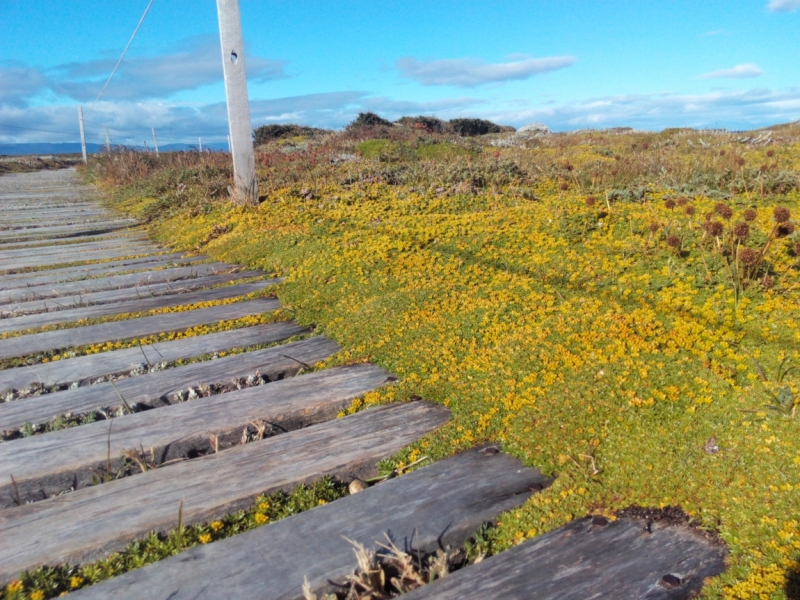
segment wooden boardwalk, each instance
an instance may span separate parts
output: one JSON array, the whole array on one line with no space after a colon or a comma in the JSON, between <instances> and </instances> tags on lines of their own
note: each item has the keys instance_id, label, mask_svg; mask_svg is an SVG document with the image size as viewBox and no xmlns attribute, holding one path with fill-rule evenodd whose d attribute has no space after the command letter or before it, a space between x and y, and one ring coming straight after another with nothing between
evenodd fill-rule
<instances>
[{"instance_id":1,"label":"wooden boardwalk","mask_svg":"<svg viewBox=\"0 0 800 600\"><path fill-rule=\"evenodd\" d=\"M177 253L153 245L131 220L107 211L71 170L0 176L0 365L0 446L0 586L10 583L24 571L47 565L79 564L105 557L152 532L164 533L178 524L206 523L250 506L256 497L332 476L344 482L375 476L377 463L449 421L449 409L423 401L381 406L336 419L353 400L396 379L376 365L360 364L318 369L340 350L336 342L292 322L268 322L281 305L271 294L276 281L257 271ZM461 546L479 528L551 484L549 479L492 446L477 448L276 523L192 549L71 594L79 598L303 598L303 581L318 593L338 590L358 565L350 539L372 549L388 535L401 548L422 553ZM612 522L598 516L579 520L410 593L408 598L688 598L724 567L725 549L684 524L631 514ZM140 338L160 335L163 341L141 344ZM118 476L98 484L100 472ZM133 451L144 463L129 460Z\"/></svg>"}]
</instances>

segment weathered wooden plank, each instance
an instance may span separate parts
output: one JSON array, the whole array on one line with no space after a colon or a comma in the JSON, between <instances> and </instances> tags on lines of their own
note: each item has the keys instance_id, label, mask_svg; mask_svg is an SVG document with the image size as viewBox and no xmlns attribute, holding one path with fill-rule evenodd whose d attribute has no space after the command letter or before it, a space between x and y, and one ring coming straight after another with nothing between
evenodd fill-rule
<instances>
[{"instance_id":1,"label":"weathered wooden plank","mask_svg":"<svg viewBox=\"0 0 800 600\"><path fill-rule=\"evenodd\" d=\"M125 304L129 301L152 299L156 297L186 293L230 282L265 275L260 271L241 271L192 277L181 280L150 284L146 283L137 286L75 294L39 300L6 304L0 304L0 315L3 320L10 320L17 316L32 315L36 313L65 311L70 309L82 307L105 306L110 303ZM132 311L122 306L118 312L130 312Z\"/></svg>"},{"instance_id":2,"label":"weathered wooden plank","mask_svg":"<svg viewBox=\"0 0 800 600\"><path fill-rule=\"evenodd\" d=\"M262 600L299 600L303 598L301 587L306 577L314 590L328 587L328 581L340 582L358 566L350 539L369 548L386 541L387 533L401 549L413 548L423 552L433 552L442 546L459 547L482 523L495 520L500 513L520 505L535 491L548 485L549 481L539 472L502 453L492 454L471 450L329 504L238 536L192 549L170 558L76 592L75 597L81 599L104 598L170 600L208 600L218 598L258 598Z\"/></svg>"},{"instance_id":3,"label":"weathered wooden plank","mask_svg":"<svg viewBox=\"0 0 800 600\"><path fill-rule=\"evenodd\" d=\"M0 358L7 358L32 354L45 351L133 338L157 334L162 332L177 331L198 325L210 324L222 320L229 320L276 310L281 306L275 298L252 300L191 311L165 314L62 330L53 331L0 340ZM255 284L245 284L253 290L258 289ZM242 286L232 286L228 289Z\"/></svg>"},{"instance_id":4,"label":"weathered wooden plank","mask_svg":"<svg viewBox=\"0 0 800 600\"><path fill-rule=\"evenodd\" d=\"M384 384L391 379L386 371L375 366L363 364L331 369L263 385L208 397L115 419L111 422L102 421L0 445L0 508L15 507L17 493L23 503L38 501L68 491L90 486L98 471L104 472L110 466L114 472L123 469L124 461L121 454L124 450L141 449L157 464L214 451L209 435L217 435L219 451L240 444L243 429L259 421L267 424L265 436L297 429L332 419L353 399ZM10 482L11 475L15 479L16 489Z\"/></svg>"},{"instance_id":5,"label":"weathered wooden plank","mask_svg":"<svg viewBox=\"0 0 800 600\"><path fill-rule=\"evenodd\" d=\"M0 265L0 271L7 271L33 267L71 263L80 261L103 260L105 259L149 255L154 255L161 251L154 247L143 247L138 250L125 249L119 250L110 250L86 252L73 256L65 256L58 261L54 261L50 258L42 258L34 256L12 260L3 261Z\"/></svg>"},{"instance_id":6,"label":"weathered wooden plank","mask_svg":"<svg viewBox=\"0 0 800 600\"><path fill-rule=\"evenodd\" d=\"M0 240L9 241L18 241L49 239L61 239L90 234L105 234L116 231L124 230L138 225L137 221L130 219L122 219L116 218L100 223L77 226L61 226L52 228L36 229L5 229L0 226Z\"/></svg>"},{"instance_id":7,"label":"weathered wooden plank","mask_svg":"<svg viewBox=\"0 0 800 600\"><path fill-rule=\"evenodd\" d=\"M58 384L67 385L74 383L84 385L103 377L129 373L139 365L156 364L218 352L238 347L245 347L274 342L310 331L292 322L278 322L171 341L139 347L117 350L30 366L0 370L0 395L9 390L20 390L29 388L33 384L48 387Z\"/></svg>"},{"instance_id":8,"label":"weathered wooden plank","mask_svg":"<svg viewBox=\"0 0 800 600\"><path fill-rule=\"evenodd\" d=\"M118 275L110 275L102 277L97 277L87 280L32 285L22 288L2 289L4 282L0 279L0 304L56 298L77 294L85 294L107 290L113 290L181 280L207 275L214 275L227 273L237 268L225 263L216 262L186 267L177 267Z\"/></svg>"},{"instance_id":9,"label":"weathered wooden plank","mask_svg":"<svg viewBox=\"0 0 800 600\"><path fill-rule=\"evenodd\" d=\"M81 244L74 244L50 246L39 246L5 250L0 249L0 268L7 262L12 262L16 259L28 257L35 257L40 258L51 257L54 262L64 262L64 257L71 257L84 252L94 252L107 250L126 249L138 250L144 248L163 250L147 240L141 239L111 239L107 240L94 241Z\"/></svg>"},{"instance_id":10,"label":"weathered wooden plank","mask_svg":"<svg viewBox=\"0 0 800 600\"><path fill-rule=\"evenodd\" d=\"M703 580L725 570L725 548L711 542L700 533L682 524L657 521L651 524L641 519L624 517L603 526L593 525L593 518L581 519L550 533L540 536L417 590L405 596L409 600L435 599L440 600L483 600L487 598L559 600L583 600L587 598L615 598L680 599L693 597L702 588Z\"/></svg>"},{"instance_id":11,"label":"weathered wooden plank","mask_svg":"<svg viewBox=\"0 0 800 600\"><path fill-rule=\"evenodd\" d=\"M36 240L32 240L19 242L0 240L0 249L15 249L29 247L61 247L63 248L80 243L85 243L98 241L117 240L133 240L146 241L147 239L142 233L134 230L119 232L108 234L99 234L84 236L78 236L71 238L59 238Z\"/></svg>"},{"instance_id":12,"label":"weathered wooden plank","mask_svg":"<svg viewBox=\"0 0 800 600\"><path fill-rule=\"evenodd\" d=\"M346 417L122 479L83 489L37 503L0 511L0 537L14 542L0 546L0 585L22 571L45 563L85 561L100 557L153 530L162 531L175 526L181 505L183 522L189 524L210 520L249 505L258 494L287 489L330 475L346 478L370 472L378 460L390 455L448 420L449 412L443 407L421 402L387 405ZM477 486L470 475L469 494L470 516L492 514L495 506L510 505L502 490L491 490L499 498L494 502L474 491ZM398 508L399 499L421 511L419 497L393 496L393 506ZM519 493L525 475L517 475L514 479ZM363 501L361 519L371 519ZM314 561L301 561L297 566L312 566ZM220 597L242 597L233 592ZM346 525L339 520L339 534ZM298 536L296 530L294 536L308 539L316 536ZM454 515L447 515L447 521L452 522Z\"/></svg>"},{"instance_id":13,"label":"weathered wooden plank","mask_svg":"<svg viewBox=\"0 0 800 600\"><path fill-rule=\"evenodd\" d=\"M28 287L72 281L76 281L121 273L128 273L186 265L208 260L207 256L185 256L180 253L174 253L130 259L124 259L99 263L49 269L31 272L0 275L0 290L22 287Z\"/></svg>"},{"instance_id":14,"label":"weathered wooden plank","mask_svg":"<svg viewBox=\"0 0 800 600\"><path fill-rule=\"evenodd\" d=\"M179 392L202 385L217 386L228 384L233 380L257 374L269 380L274 380L297 373L305 365L311 365L331 356L340 349L336 343L321 336L281 346L260 350L150 373L137 377L125 379L114 384L110 382L2 403L0 403L0 431L18 430L27 422L38 424L60 415L85 413L103 407L120 406L120 394L132 408L148 408L164 406L181 400L176 396ZM0 445L4 447L17 445L21 440L13 440Z\"/></svg>"}]
</instances>

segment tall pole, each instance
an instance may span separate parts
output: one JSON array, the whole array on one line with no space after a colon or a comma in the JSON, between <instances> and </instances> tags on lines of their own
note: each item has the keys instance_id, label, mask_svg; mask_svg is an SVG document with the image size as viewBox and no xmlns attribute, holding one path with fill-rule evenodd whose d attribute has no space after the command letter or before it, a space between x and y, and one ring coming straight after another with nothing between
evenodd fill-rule
<instances>
[{"instance_id":1,"label":"tall pole","mask_svg":"<svg viewBox=\"0 0 800 600\"><path fill-rule=\"evenodd\" d=\"M203 152L202 139L201 137L198 138L199 144L199 152L201 153Z\"/></svg>"},{"instance_id":2,"label":"tall pole","mask_svg":"<svg viewBox=\"0 0 800 600\"><path fill-rule=\"evenodd\" d=\"M82 159L84 164L88 164L87 151L85 136L84 118L83 115L82 106L78 106L79 121L81 142L82 154Z\"/></svg>"},{"instance_id":3,"label":"tall pole","mask_svg":"<svg viewBox=\"0 0 800 600\"><path fill-rule=\"evenodd\" d=\"M158 140L157 139L156 133L154 128L152 128L151 127L153 136L155 152L156 156L159 156Z\"/></svg>"},{"instance_id":4,"label":"tall pole","mask_svg":"<svg viewBox=\"0 0 800 600\"><path fill-rule=\"evenodd\" d=\"M105 140L107 153L111 152L110 142L109 133L108 127L105 127Z\"/></svg>"},{"instance_id":5,"label":"tall pole","mask_svg":"<svg viewBox=\"0 0 800 600\"><path fill-rule=\"evenodd\" d=\"M234 173L234 194L237 201L244 204L256 204L258 200L258 190L255 169L255 162L252 135L252 128L249 105L245 67L245 62L239 5L239 0L217 0L223 68L226 91L229 126Z\"/></svg>"}]
</instances>

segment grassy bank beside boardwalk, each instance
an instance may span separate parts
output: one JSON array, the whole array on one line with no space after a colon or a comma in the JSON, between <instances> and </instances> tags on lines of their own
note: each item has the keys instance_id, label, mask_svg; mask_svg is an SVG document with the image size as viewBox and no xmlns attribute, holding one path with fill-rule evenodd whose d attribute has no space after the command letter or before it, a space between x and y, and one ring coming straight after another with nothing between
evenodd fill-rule
<instances>
[{"instance_id":1,"label":"grassy bank beside boardwalk","mask_svg":"<svg viewBox=\"0 0 800 600\"><path fill-rule=\"evenodd\" d=\"M730 550L729 569L705 588L707 598L797 597L800 587L800 323L800 136L797 126L776 129L770 138L676 130L655 134L600 132L525 137L512 134L463 138L410 124L281 139L260 147L257 155L262 201L258 207L238 207L226 198L230 177L226 156L121 154L92 160L85 175L104 189L115 207L148 221L149 232L160 242L286 277L277 294L297 322L314 325L344 347L335 362L373 361L398 375L398 384L362 397L349 410L419 396L451 407L453 422L395 458L405 465L427 455L436 460L486 441L500 441L505 450L556 479L554 484L502 519L492 536L497 551L591 513L608 515L628 506L681 507L701 527L720 536Z\"/></svg>"}]
</instances>

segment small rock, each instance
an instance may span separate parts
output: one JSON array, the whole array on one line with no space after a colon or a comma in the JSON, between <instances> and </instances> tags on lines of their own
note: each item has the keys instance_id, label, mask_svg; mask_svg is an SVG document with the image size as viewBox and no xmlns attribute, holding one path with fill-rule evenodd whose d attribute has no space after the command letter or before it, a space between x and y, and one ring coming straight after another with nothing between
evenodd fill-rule
<instances>
[{"instance_id":1,"label":"small rock","mask_svg":"<svg viewBox=\"0 0 800 600\"><path fill-rule=\"evenodd\" d=\"M711 435L708 439L703 447L704 451L708 454L715 454L719 452L719 448L715 436Z\"/></svg>"},{"instance_id":2,"label":"small rock","mask_svg":"<svg viewBox=\"0 0 800 600\"><path fill-rule=\"evenodd\" d=\"M359 479L355 479L350 482L348 487L350 495L355 494L365 490L369 487L365 482Z\"/></svg>"}]
</instances>

